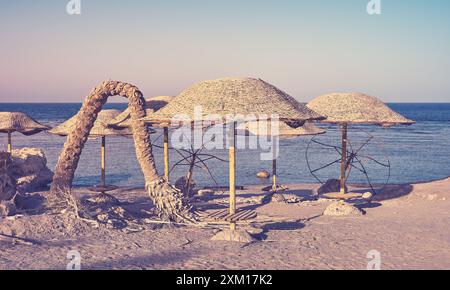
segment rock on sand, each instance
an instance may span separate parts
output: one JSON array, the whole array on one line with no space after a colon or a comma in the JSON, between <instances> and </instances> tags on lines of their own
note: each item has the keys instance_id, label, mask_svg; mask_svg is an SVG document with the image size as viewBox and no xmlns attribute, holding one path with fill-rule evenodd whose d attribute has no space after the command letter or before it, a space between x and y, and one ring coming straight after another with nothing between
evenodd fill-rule
<instances>
[{"instance_id":1,"label":"rock on sand","mask_svg":"<svg viewBox=\"0 0 450 290\"><path fill-rule=\"evenodd\" d=\"M259 171L256 176L258 177L256 178L267 179L270 177L270 173L268 171L264 170L263 171Z\"/></svg>"}]
</instances>

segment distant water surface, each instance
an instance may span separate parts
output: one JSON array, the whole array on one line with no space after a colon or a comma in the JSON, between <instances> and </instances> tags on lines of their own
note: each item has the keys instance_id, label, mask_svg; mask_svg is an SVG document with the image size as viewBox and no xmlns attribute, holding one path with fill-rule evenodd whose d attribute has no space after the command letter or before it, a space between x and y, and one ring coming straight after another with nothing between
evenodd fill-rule
<instances>
[{"instance_id":1,"label":"distant water surface","mask_svg":"<svg viewBox=\"0 0 450 290\"><path fill-rule=\"evenodd\" d=\"M441 104L393 103L390 107L409 118L418 121L414 126L401 126L385 129L375 126L355 126L350 128L350 139L354 150L360 147L369 136L373 136L373 140L360 151L362 164L356 164L351 174L351 182L367 182L365 176L360 170L364 167L373 183L383 183L389 175L387 168L379 164L391 164L390 183L406 183L438 179L450 176L450 103ZM306 161L306 154L313 170L340 158L334 147L321 146L317 143L310 143L311 136L281 141L281 150L278 162L278 174L280 183L317 182L310 173ZM108 183L123 186L143 186L144 180L135 156L133 139L118 137L107 139L107 173ZM9 111L24 112L40 122L51 126L55 126L76 114L82 104L24 104L0 103L0 111ZM96 184L99 180L100 140L89 140L85 146L76 175L75 184L81 186ZM257 171L264 169L271 171L271 161L260 161L260 151L248 150L240 150L237 154L237 183L242 184L259 184L263 182L255 177ZM13 147L38 147L45 149L50 169L54 168L65 139L45 133L28 137L18 134L13 134ZM226 185L228 177L228 164L215 160L209 160L208 166L219 185ZM322 144L339 146L340 138L336 126L328 125L319 125L327 130L326 134L315 139ZM338 163L317 172L319 179L338 177L339 171ZM204 170L198 168L195 172L195 179L198 185L211 185L215 183ZM163 173L162 162L162 149L154 148L159 172ZM173 180L185 174L187 167L177 167L172 176ZM226 150L207 151L223 159L229 158ZM105 108L122 110L126 108L126 104L107 104ZM180 161L180 155L171 151L171 164ZM0 133L0 146L6 147L6 136ZM152 139L157 139L162 133L158 132ZM161 137L155 143L161 145Z\"/></svg>"}]
</instances>

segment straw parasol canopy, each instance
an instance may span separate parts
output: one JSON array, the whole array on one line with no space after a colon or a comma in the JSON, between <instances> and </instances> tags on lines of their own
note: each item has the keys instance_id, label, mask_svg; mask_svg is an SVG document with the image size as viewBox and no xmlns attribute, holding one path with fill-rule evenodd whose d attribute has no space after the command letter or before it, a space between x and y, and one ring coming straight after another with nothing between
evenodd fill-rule
<instances>
[{"instance_id":1,"label":"straw parasol canopy","mask_svg":"<svg viewBox=\"0 0 450 290\"><path fill-rule=\"evenodd\" d=\"M41 124L36 121L30 117L23 113L17 112L0 112L0 133L8 133L19 132L27 136L33 135L46 130L50 129L50 127Z\"/></svg>"},{"instance_id":2,"label":"straw parasol canopy","mask_svg":"<svg viewBox=\"0 0 450 290\"><path fill-rule=\"evenodd\" d=\"M121 129L112 128L108 127L109 122L117 117L121 113L117 110L102 110L99 114L90 133L90 138L96 138L106 136L127 136L132 135L131 131L127 128ZM76 126L77 118L77 114L71 118L53 129L49 131L49 133L62 136L67 136L73 131Z\"/></svg>"},{"instance_id":3,"label":"straw parasol canopy","mask_svg":"<svg viewBox=\"0 0 450 290\"><path fill-rule=\"evenodd\" d=\"M181 114L186 115L191 120L198 120L194 114L196 106L202 108L201 120L210 120L209 115L215 115L224 118L228 115L242 115L255 114L257 119L260 115L268 116L273 115L278 115L281 121L296 121L319 120L325 118L303 105L299 103L291 96L272 85L260 79L250 78L224 78L215 80L205 81L195 84L184 91L170 102L167 106L152 115L147 116L145 120L151 122L170 122L174 116Z\"/></svg>"},{"instance_id":4,"label":"straw parasol canopy","mask_svg":"<svg viewBox=\"0 0 450 290\"><path fill-rule=\"evenodd\" d=\"M149 116L153 114L158 111L164 107L176 97L170 96L158 96L146 100L145 106L146 108L146 115ZM131 118L130 109L128 108L121 113L110 122L107 126L118 128L127 128L131 127Z\"/></svg>"},{"instance_id":5,"label":"straw parasol canopy","mask_svg":"<svg viewBox=\"0 0 450 290\"><path fill-rule=\"evenodd\" d=\"M0 112L0 133L4 133L8 134L8 143L7 152L10 153L12 152L12 133L19 132L27 136L33 135L49 129L51 128L41 124L25 114L20 112Z\"/></svg>"},{"instance_id":6,"label":"straw parasol canopy","mask_svg":"<svg viewBox=\"0 0 450 290\"><path fill-rule=\"evenodd\" d=\"M260 121L258 122L254 121L240 124L237 128L238 134L242 134L248 136L252 135L261 136L273 136L278 137L282 139L288 139L297 137L302 136L311 136L315 135L324 134L326 131L320 128L309 122L306 123L302 126L297 128L293 128L288 125L284 122L279 122L279 128L277 133L275 135L275 131L272 135L272 122L264 121Z\"/></svg>"},{"instance_id":7,"label":"straw parasol canopy","mask_svg":"<svg viewBox=\"0 0 450 290\"><path fill-rule=\"evenodd\" d=\"M325 95L316 98L307 105L307 107L323 115L327 116L327 118L324 122L339 124L347 123L348 124L374 124L386 127L400 124L409 125L414 124L415 122L406 118L398 113L392 110L380 100L374 97L361 93L335 93L331 94Z\"/></svg>"},{"instance_id":8,"label":"straw parasol canopy","mask_svg":"<svg viewBox=\"0 0 450 290\"><path fill-rule=\"evenodd\" d=\"M320 120L325 118L298 102L291 96L272 85L260 79L250 78L225 78L221 79L200 82L189 87L163 108L154 114L147 116L143 120L150 123L168 124L175 120L180 123L187 122L194 123L200 121L207 121L224 123L231 122L230 135L229 160L230 212L230 231L235 235L236 219L240 216L236 212L236 186L235 182L236 162L236 123L240 118L249 121L249 115L253 115L251 120L268 120L275 116L282 121L303 123L310 120Z\"/></svg>"}]
</instances>

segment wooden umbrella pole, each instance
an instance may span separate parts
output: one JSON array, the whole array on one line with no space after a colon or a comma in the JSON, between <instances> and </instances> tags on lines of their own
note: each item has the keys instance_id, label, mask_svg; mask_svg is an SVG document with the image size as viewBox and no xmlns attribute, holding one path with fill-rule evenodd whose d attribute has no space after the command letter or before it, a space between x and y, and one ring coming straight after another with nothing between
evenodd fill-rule
<instances>
[{"instance_id":1,"label":"wooden umbrella pole","mask_svg":"<svg viewBox=\"0 0 450 290\"><path fill-rule=\"evenodd\" d=\"M11 154L12 152L12 142L11 133L12 132L8 131L8 145L7 152Z\"/></svg>"},{"instance_id":2,"label":"wooden umbrella pole","mask_svg":"<svg viewBox=\"0 0 450 290\"><path fill-rule=\"evenodd\" d=\"M164 175L167 181L169 181L169 129L168 127L164 127Z\"/></svg>"},{"instance_id":3,"label":"wooden umbrella pole","mask_svg":"<svg viewBox=\"0 0 450 290\"><path fill-rule=\"evenodd\" d=\"M345 122L342 126L342 152L341 167L340 186L340 194L346 194L345 186L346 180L346 173L347 145L347 132L348 126Z\"/></svg>"},{"instance_id":4,"label":"wooden umbrella pole","mask_svg":"<svg viewBox=\"0 0 450 290\"><path fill-rule=\"evenodd\" d=\"M278 136L274 136L272 137L273 145L273 149L272 147L273 152L272 171L272 191L275 192L277 191L277 157L278 159L277 152L277 146L279 146L279 138Z\"/></svg>"},{"instance_id":5,"label":"wooden umbrella pole","mask_svg":"<svg viewBox=\"0 0 450 290\"><path fill-rule=\"evenodd\" d=\"M236 213L236 185L235 181L236 167L236 159L235 161L236 155L236 122L232 122L231 126L229 152L229 174L230 208L230 214L232 215ZM236 229L236 222L230 222L230 230L233 231Z\"/></svg>"},{"instance_id":6,"label":"wooden umbrella pole","mask_svg":"<svg viewBox=\"0 0 450 290\"><path fill-rule=\"evenodd\" d=\"M272 189L275 193L277 190L277 161L274 156L274 158L272 164Z\"/></svg>"},{"instance_id":7,"label":"wooden umbrella pole","mask_svg":"<svg viewBox=\"0 0 450 290\"><path fill-rule=\"evenodd\" d=\"M195 150L193 150L188 172L187 174L186 183L187 194L190 195L192 180L193 176L193 172L195 164L196 159ZM194 144L195 142L195 127L194 123L191 123L191 131L192 135L191 144Z\"/></svg>"},{"instance_id":8,"label":"wooden umbrella pole","mask_svg":"<svg viewBox=\"0 0 450 290\"><path fill-rule=\"evenodd\" d=\"M102 136L102 140L101 155L101 180L102 184L101 184L104 188L106 185L106 137L104 136Z\"/></svg>"}]
</instances>

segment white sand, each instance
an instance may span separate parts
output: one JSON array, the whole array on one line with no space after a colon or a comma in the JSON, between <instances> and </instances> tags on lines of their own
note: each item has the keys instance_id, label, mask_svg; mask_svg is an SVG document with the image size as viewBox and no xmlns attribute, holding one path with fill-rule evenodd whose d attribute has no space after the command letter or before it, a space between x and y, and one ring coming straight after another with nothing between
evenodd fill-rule
<instances>
[{"instance_id":1,"label":"white sand","mask_svg":"<svg viewBox=\"0 0 450 290\"><path fill-rule=\"evenodd\" d=\"M189 227L153 229L153 225L143 224L138 232L132 233L100 226L97 230L80 221L70 227L61 221L61 217L44 215L23 217L0 221L0 233L16 235L40 243L35 245L13 244L7 241L0 241L0 269L65 269L68 262L66 255L69 250L78 250L81 255L81 267L85 269L366 269L369 260L366 256L370 250L377 250L381 255L381 269L450 269L450 179L424 184L397 186L391 186L380 202L374 201L371 207L365 208L366 215L359 217L326 217L321 214L330 201L302 202L298 204L275 204L261 205L259 201L262 194L258 186L239 193L239 207L255 208L259 218L245 228L259 234L259 241L248 245L210 240L216 230ZM116 195L120 200L132 202L127 208L136 211L152 209L149 200L141 190L123 190ZM288 197L309 197L316 185L291 185ZM200 210L226 207L226 195L200 205Z\"/></svg>"}]
</instances>

